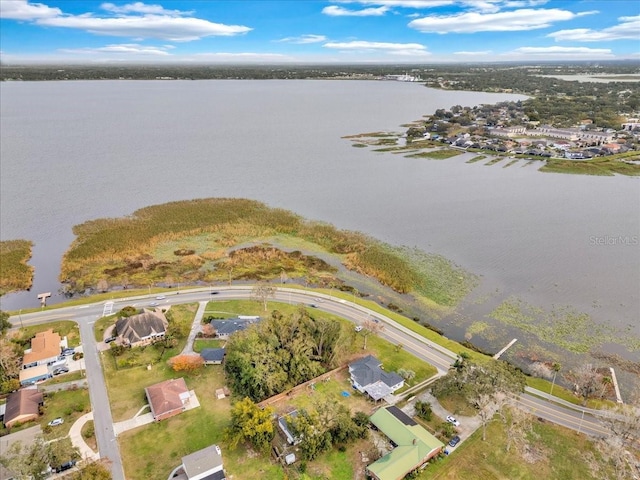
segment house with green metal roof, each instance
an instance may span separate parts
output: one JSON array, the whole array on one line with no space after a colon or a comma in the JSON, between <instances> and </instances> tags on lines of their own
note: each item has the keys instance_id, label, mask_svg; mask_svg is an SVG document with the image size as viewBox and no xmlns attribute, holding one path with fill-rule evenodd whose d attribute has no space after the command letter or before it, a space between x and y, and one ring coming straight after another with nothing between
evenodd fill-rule
<instances>
[{"instance_id":1,"label":"house with green metal roof","mask_svg":"<svg viewBox=\"0 0 640 480\"><path fill-rule=\"evenodd\" d=\"M409 473L424 464L443 450L444 444L431 434L414 420L395 406L389 406L377 410L370 418L371 423L380 431L386 435L396 447L389 453L367 467L368 475L377 480L401 480Z\"/></svg>"}]
</instances>

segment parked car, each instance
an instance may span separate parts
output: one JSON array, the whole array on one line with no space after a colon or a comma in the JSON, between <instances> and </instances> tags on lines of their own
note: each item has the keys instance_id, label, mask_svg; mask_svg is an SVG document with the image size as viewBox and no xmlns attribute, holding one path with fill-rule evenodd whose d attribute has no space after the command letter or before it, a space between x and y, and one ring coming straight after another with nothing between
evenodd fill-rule
<instances>
[{"instance_id":1,"label":"parked car","mask_svg":"<svg viewBox=\"0 0 640 480\"><path fill-rule=\"evenodd\" d=\"M56 426L60 425L64 423L64 420L60 417L54 419L47 424L50 426Z\"/></svg>"},{"instance_id":2,"label":"parked car","mask_svg":"<svg viewBox=\"0 0 640 480\"><path fill-rule=\"evenodd\" d=\"M104 343L108 343L107 344L112 342L116 340L117 337L116 336L112 336L107 338L104 340Z\"/></svg>"},{"instance_id":3,"label":"parked car","mask_svg":"<svg viewBox=\"0 0 640 480\"><path fill-rule=\"evenodd\" d=\"M357 325L355 328L356 333L357 332L359 332L364 328L361 325Z\"/></svg>"},{"instance_id":4,"label":"parked car","mask_svg":"<svg viewBox=\"0 0 640 480\"><path fill-rule=\"evenodd\" d=\"M449 414L446 418L446 421L452 424L457 427L460 425L460 422L454 417L450 415Z\"/></svg>"},{"instance_id":5,"label":"parked car","mask_svg":"<svg viewBox=\"0 0 640 480\"><path fill-rule=\"evenodd\" d=\"M54 376L65 373L68 373L69 371L70 370L66 367L57 367L59 368L55 368L52 373L53 373Z\"/></svg>"},{"instance_id":6,"label":"parked car","mask_svg":"<svg viewBox=\"0 0 640 480\"><path fill-rule=\"evenodd\" d=\"M64 356L69 356L74 354L75 353L75 349L71 348L66 348L62 350L61 354Z\"/></svg>"},{"instance_id":7,"label":"parked car","mask_svg":"<svg viewBox=\"0 0 640 480\"><path fill-rule=\"evenodd\" d=\"M75 460L71 460L69 461L64 463L58 467L54 468L55 473L59 473L68 470L72 468L76 465L76 461Z\"/></svg>"},{"instance_id":8,"label":"parked car","mask_svg":"<svg viewBox=\"0 0 640 480\"><path fill-rule=\"evenodd\" d=\"M457 435L453 437L452 437L448 444L450 445L448 446L455 447L461 440L461 438Z\"/></svg>"}]
</instances>

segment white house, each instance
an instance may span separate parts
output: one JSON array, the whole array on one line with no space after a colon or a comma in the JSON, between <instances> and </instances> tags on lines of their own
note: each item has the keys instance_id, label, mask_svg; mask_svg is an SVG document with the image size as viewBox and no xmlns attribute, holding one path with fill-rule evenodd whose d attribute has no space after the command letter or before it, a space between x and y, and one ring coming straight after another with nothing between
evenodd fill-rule
<instances>
[{"instance_id":1,"label":"white house","mask_svg":"<svg viewBox=\"0 0 640 480\"><path fill-rule=\"evenodd\" d=\"M373 400L379 400L403 387L404 383L404 379L394 372L385 372L381 367L382 363L376 358L371 355L369 355L361 359L350 364L349 369L352 384L359 392L368 394Z\"/></svg>"}]
</instances>

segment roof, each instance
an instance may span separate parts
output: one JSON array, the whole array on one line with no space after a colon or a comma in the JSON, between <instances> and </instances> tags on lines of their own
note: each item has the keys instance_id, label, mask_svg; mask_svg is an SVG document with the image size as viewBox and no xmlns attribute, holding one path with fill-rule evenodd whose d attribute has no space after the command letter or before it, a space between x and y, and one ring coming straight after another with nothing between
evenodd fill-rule
<instances>
[{"instance_id":1,"label":"roof","mask_svg":"<svg viewBox=\"0 0 640 480\"><path fill-rule=\"evenodd\" d=\"M21 416L28 415L39 415L39 406L43 401L43 394L35 389L21 389L9 395L6 404L6 408L4 418L4 423L6 424Z\"/></svg>"},{"instance_id":2,"label":"roof","mask_svg":"<svg viewBox=\"0 0 640 480\"><path fill-rule=\"evenodd\" d=\"M225 353L225 348L207 348L202 350L200 353L201 357L203 358L205 362L220 362L224 359Z\"/></svg>"},{"instance_id":3,"label":"roof","mask_svg":"<svg viewBox=\"0 0 640 480\"><path fill-rule=\"evenodd\" d=\"M165 333L168 325L168 321L163 313L159 311L145 310L140 314L127 317L123 317L117 320L115 329L118 336L130 344L133 344L141 341L148 337Z\"/></svg>"},{"instance_id":4,"label":"roof","mask_svg":"<svg viewBox=\"0 0 640 480\"><path fill-rule=\"evenodd\" d=\"M370 417L370 421L392 441L397 447L388 454L366 468L381 480L397 480L402 478L409 472L422 464L427 459L443 448L444 444L432 435L420 425L398 408L394 406L380 408Z\"/></svg>"},{"instance_id":5,"label":"roof","mask_svg":"<svg viewBox=\"0 0 640 480\"><path fill-rule=\"evenodd\" d=\"M210 446L189 455L182 457L182 464L186 474L190 478L203 474L216 469L221 469L223 462L219 446L215 445ZM210 477L224 479L224 474L223 472L221 477ZM209 476L203 478L210 478Z\"/></svg>"},{"instance_id":6,"label":"roof","mask_svg":"<svg viewBox=\"0 0 640 480\"><path fill-rule=\"evenodd\" d=\"M34 378L43 377L49 376L49 370L47 364L42 364L37 366L25 369L20 370L19 375L19 380L21 383Z\"/></svg>"},{"instance_id":7,"label":"roof","mask_svg":"<svg viewBox=\"0 0 640 480\"><path fill-rule=\"evenodd\" d=\"M59 334L50 329L46 331L37 333L33 339L31 339L31 351L25 353L23 361L24 364L28 364L53 357L58 356L61 352L60 344L61 338Z\"/></svg>"},{"instance_id":8,"label":"roof","mask_svg":"<svg viewBox=\"0 0 640 480\"><path fill-rule=\"evenodd\" d=\"M393 392L392 387L404 381L396 372L385 372L381 367L381 362L375 357L369 355L359 360L354 362L349 365L349 370L352 377L357 384L364 388L371 397L377 400Z\"/></svg>"},{"instance_id":9,"label":"roof","mask_svg":"<svg viewBox=\"0 0 640 480\"><path fill-rule=\"evenodd\" d=\"M211 326L215 329L218 335L226 336L239 331L246 329L250 325L257 322L261 318L257 317L242 318L238 318L222 320L213 320L210 322Z\"/></svg>"},{"instance_id":10,"label":"roof","mask_svg":"<svg viewBox=\"0 0 640 480\"><path fill-rule=\"evenodd\" d=\"M151 408L154 418L163 414L182 408L184 404L189 399L189 393L184 378L178 378L165 381L145 388L145 392Z\"/></svg>"}]
</instances>

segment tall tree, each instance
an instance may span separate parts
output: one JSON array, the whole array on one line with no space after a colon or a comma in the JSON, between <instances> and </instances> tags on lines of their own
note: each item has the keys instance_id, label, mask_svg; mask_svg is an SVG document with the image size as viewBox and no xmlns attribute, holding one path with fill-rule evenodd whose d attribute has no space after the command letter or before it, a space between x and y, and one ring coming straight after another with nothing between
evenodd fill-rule
<instances>
[{"instance_id":1,"label":"tall tree","mask_svg":"<svg viewBox=\"0 0 640 480\"><path fill-rule=\"evenodd\" d=\"M49 457L47 451L47 446L40 435L29 445L25 445L20 441L13 443L6 452L4 450L0 459L0 463L7 468L15 473L17 479L22 480L43 480L49 476L47 471L49 467Z\"/></svg>"},{"instance_id":2,"label":"tall tree","mask_svg":"<svg viewBox=\"0 0 640 480\"><path fill-rule=\"evenodd\" d=\"M225 436L232 448L234 448L241 442L247 441L260 451L267 451L275 433L274 424L272 418L274 411L272 407L261 408L249 398L245 397L244 399L235 403L231 410L231 423L225 432Z\"/></svg>"},{"instance_id":3,"label":"tall tree","mask_svg":"<svg viewBox=\"0 0 640 480\"><path fill-rule=\"evenodd\" d=\"M560 363L558 362L554 362L552 366L553 373L553 377L552 384L550 391L550 395L552 395L553 389L554 386L556 381L556 377L558 373L561 369L562 367Z\"/></svg>"},{"instance_id":4,"label":"tall tree","mask_svg":"<svg viewBox=\"0 0 640 480\"><path fill-rule=\"evenodd\" d=\"M4 311L0 310L0 334L4 337L7 331L7 330L11 328L12 324L9 320L10 317L9 313Z\"/></svg>"}]
</instances>

